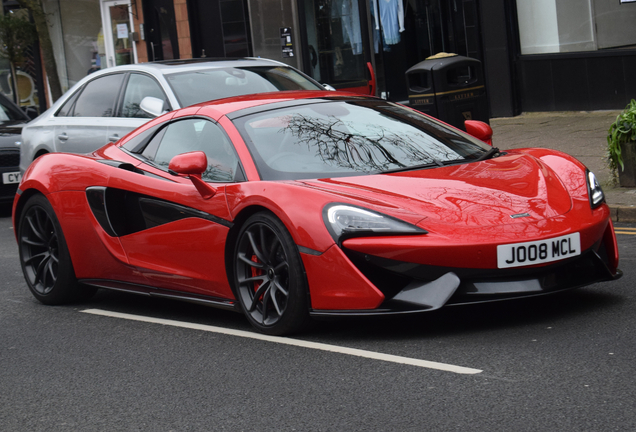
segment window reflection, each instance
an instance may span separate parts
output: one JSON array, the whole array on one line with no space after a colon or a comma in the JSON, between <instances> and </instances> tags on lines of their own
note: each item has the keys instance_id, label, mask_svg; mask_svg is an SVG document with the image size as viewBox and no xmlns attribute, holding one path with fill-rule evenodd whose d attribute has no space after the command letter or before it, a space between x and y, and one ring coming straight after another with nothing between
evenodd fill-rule
<instances>
[{"instance_id":1,"label":"window reflection","mask_svg":"<svg viewBox=\"0 0 636 432\"><path fill-rule=\"evenodd\" d=\"M322 82L326 82L337 88L344 88L358 85L359 81L366 82L366 63L364 57L360 13L357 0L305 0L304 4L306 28L310 57L311 70L307 71L313 78Z\"/></svg>"},{"instance_id":2,"label":"window reflection","mask_svg":"<svg viewBox=\"0 0 636 432\"><path fill-rule=\"evenodd\" d=\"M289 179L312 178L373 173L425 165L438 166L468 159L474 159L484 153L485 149L448 129L443 128L423 116L412 117L411 111L385 102L375 101L331 101L280 109L237 120L255 157L258 167L265 179Z\"/></svg>"},{"instance_id":3,"label":"window reflection","mask_svg":"<svg viewBox=\"0 0 636 432\"><path fill-rule=\"evenodd\" d=\"M211 182L231 182L235 180L235 175L239 169L238 160L231 143L219 126L209 121L201 119L186 119L172 123L157 133L144 149L140 150L142 155L154 164L167 170L170 162L173 157L179 154L196 151L202 151L206 154L208 166L201 176L203 180Z\"/></svg>"}]
</instances>

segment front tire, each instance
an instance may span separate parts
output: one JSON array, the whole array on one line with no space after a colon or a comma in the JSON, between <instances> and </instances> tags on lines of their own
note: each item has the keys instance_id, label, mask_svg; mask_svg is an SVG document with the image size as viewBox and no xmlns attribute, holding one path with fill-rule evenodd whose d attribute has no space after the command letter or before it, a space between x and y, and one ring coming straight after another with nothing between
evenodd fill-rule
<instances>
[{"instance_id":1,"label":"front tire","mask_svg":"<svg viewBox=\"0 0 636 432\"><path fill-rule=\"evenodd\" d=\"M237 299L250 323L260 332L272 335L281 335L302 330L309 322L309 305L307 283L303 265L297 248L291 236L281 221L267 211L254 214L248 219L239 232L234 254L234 277Z\"/></svg>"},{"instance_id":2,"label":"front tire","mask_svg":"<svg viewBox=\"0 0 636 432\"><path fill-rule=\"evenodd\" d=\"M77 281L70 256L61 227L54 211L48 200L43 195L33 195L26 203L20 217L18 239L21 266L28 286L33 296L43 304L52 305L62 304L90 298L96 292L95 288L80 285Z\"/></svg>"}]
</instances>

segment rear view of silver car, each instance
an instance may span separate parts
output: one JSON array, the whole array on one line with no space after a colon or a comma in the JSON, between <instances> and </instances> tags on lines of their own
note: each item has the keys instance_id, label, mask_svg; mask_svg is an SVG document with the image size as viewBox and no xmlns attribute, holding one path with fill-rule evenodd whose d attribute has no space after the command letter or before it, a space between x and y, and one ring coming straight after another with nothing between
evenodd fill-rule
<instances>
[{"instance_id":1,"label":"rear view of silver car","mask_svg":"<svg viewBox=\"0 0 636 432\"><path fill-rule=\"evenodd\" d=\"M211 61L200 60L186 61L180 60L124 66L106 69L87 76L73 87L48 110L22 130L22 142L20 160L20 172L24 173L32 161L43 154L52 152L89 153L101 147L109 141L114 142L152 118L169 111L214 99L257 93L291 90L325 90L320 84L296 69L276 61L254 58Z\"/></svg>"}]
</instances>

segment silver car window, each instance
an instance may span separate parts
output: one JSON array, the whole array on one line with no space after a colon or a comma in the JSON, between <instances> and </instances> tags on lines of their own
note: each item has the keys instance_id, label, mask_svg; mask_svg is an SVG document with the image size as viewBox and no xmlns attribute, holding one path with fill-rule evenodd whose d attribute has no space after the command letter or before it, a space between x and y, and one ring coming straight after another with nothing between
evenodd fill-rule
<instances>
[{"instance_id":1,"label":"silver car window","mask_svg":"<svg viewBox=\"0 0 636 432\"><path fill-rule=\"evenodd\" d=\"M90 82L86 85L76 101L73 111L72 116L77 117L113 117L115 106L124 75L122 74L113 74L100 77Z\"/></svg>"},{"instance_id":2,"label":"silver car window","mask_svg":"<svg viewBox=\"0 0 636 432\"><path fill-rule=\"evenodd\" d=\"M148 96L154 97L164 101L164 108L168 105L167 99L163 91L157 81L150 77L142 74L133 73L130 76L126 86L123 103L121 110L121 117L148 118L153 118L151 114L147 113L140 109L140 104L143 99Z\"/></svg>"},{"instance_id":3,"label":"silver car window","mask_svg":"<svg viewBox=\"0 0 636 432\"><path fill-rule=\"evenodd\" d=\"M273 67L253 67L208 69L191 72L186 72L167 76L168 81L181 106L188 106L210 100L257 93L291 90L325 90L319 86L291 68L279 66Z\"/></svg>"},{"instance_id":4,"label":"silver car window","mask_svg":"<svg viewBox=\"0 0 636 432\"><path fill-rule=\"evenodd\" d=\"M76 91L62 106L58 111L55 116L62 117L72 116L74 105L76 100L82 89Z\"/></svg>"}]
</instances>

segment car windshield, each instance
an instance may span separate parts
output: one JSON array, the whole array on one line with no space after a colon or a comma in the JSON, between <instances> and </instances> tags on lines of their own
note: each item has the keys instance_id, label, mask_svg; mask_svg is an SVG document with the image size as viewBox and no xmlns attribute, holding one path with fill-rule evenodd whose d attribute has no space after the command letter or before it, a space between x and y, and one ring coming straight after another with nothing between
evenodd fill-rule
<instances>
[{"instance_id":1,"label":"car windshield","mask_svg":"<svg viewBox=\"0 0 636 432\"><path fill-rule=\"evenodd\" d=\"M235 118L235 122L251 152L263 180L304 179L358 175L418 169L474 161L487 156L491 147L472 137L407 108L386 101L376 100L351 99L347 100L305 100L293 106L264 111Z\"/></svg>"},{"instance_id":2,"label":"car windshield","mask_svg":"<svg viewBox=\"0 0 636 432\"><path fill-rule=\"evenodd\" d=\"M293 69L282 66L268 67L234 67L207 69L170 75L166 77L181 106L188 106L206 101L249 94L289 90L325 90L321 86L309 80L304 76Z\"/></svg>"}]
</instances>

